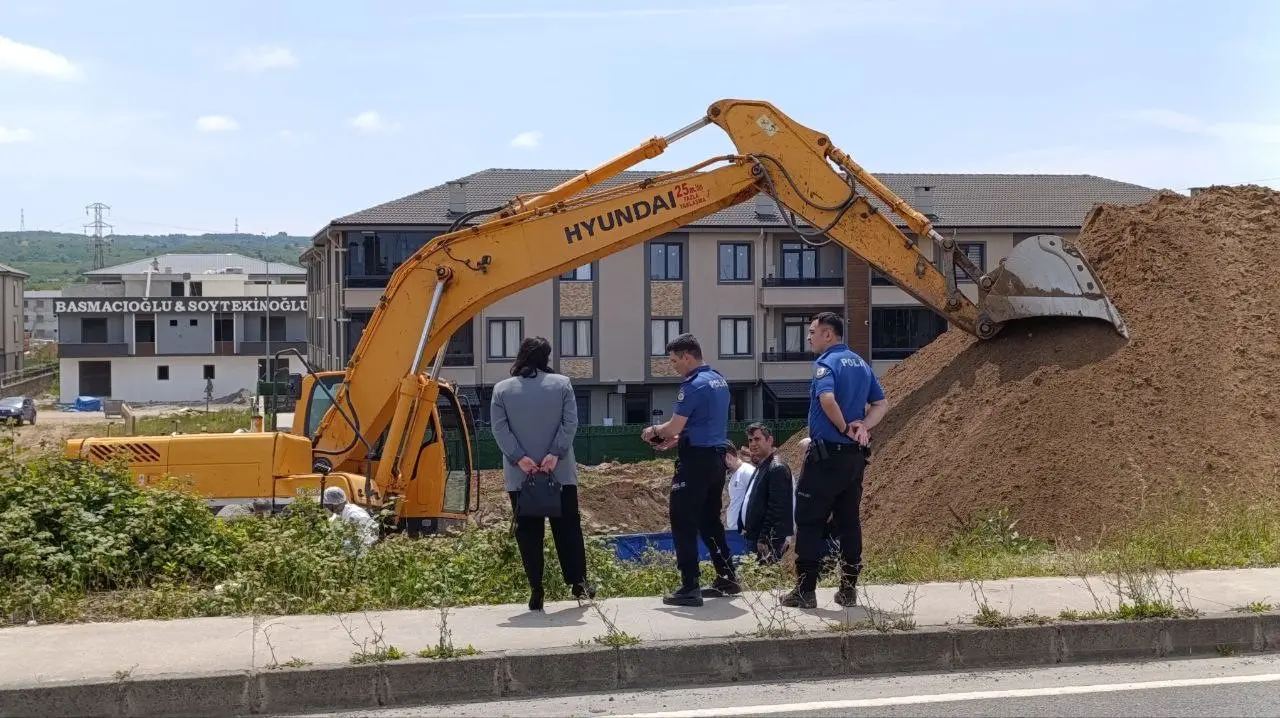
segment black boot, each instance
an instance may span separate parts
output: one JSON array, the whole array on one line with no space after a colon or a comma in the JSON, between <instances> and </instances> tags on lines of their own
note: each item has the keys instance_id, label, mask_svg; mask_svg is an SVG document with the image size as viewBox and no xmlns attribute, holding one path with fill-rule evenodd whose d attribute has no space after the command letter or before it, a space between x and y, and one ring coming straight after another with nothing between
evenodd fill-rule
<instances>
[{"instance_id":1,"label":"black boot","mask_svg":"<svg viewBox=\"0 0 1280 718\"><path fill-rule=\"evenodd\" d=\"M700 589L697 587L692 588L683 588L663 598L663 603L667 605L679 606L698 607L703 606L703 600Z\"/></svg>"},{"instance_id":2,"label":"black boot","mask_svg":"<svg viewBox=\"0 0 1280 718\"><path fill-rule=\"evenodd\" d=\"M531 588L531 594L528 603L528 607L530 611L539 611L543 610L544 596L544 590L541 586Z\"/></svg>"},{"instance_id":3,"label":"black boot","mask_svg":"<svg viewBox=\"0 0 1280 718\"><path fill-rule=\"evenodd\" d=\"M852 607L857 605L857 584L861 569L861 565L857 565L842 571L840 586L834 596L834 601L839 605L845 607Z\"/></svg>"},{"instance_id":4,"label":"black boot","mask_svg":"<svg viewBox=\"0 0 1280 718\"><path fill-rule=\"evenodd\" d=\"M717 577L713 582L710 587L702 589L700 594L705 598L716 598L736 595L741 593L741 588L735 579L727 577Z\"/></svg>"},{"instance_id":5,"label":"black boot","mask_svg":"<svg viewBox=\"0 0 1280 718\"><path fill-rule=\"evenodd\" d=\"M816 594L814 591L806 591L796 588L781 598L778 603L783 606L797 608L812 609L817 607Z\"/></svg>"},{"instance_id":6,"label":"black boot","mask_svg":"<svg viewBox=\"0 0 1280 718\"><path fill-rule=\"evenodd\" d=\"M595 585L584 581L572 585L572 595L580 604L586 600L594 600L596 593L596 589Z\"/></svg>"}]
</instances>

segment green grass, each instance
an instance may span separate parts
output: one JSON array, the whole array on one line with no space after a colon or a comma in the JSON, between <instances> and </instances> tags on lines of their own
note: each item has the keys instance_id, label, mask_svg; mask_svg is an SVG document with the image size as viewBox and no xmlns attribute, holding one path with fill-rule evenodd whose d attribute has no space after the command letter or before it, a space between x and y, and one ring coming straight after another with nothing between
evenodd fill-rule
<instances>
[{"instance_id":1,"label":"green grass","mask_svg":"<svg viewBox=\"0 0 1280 718\"><path fill-rule=\"evenodd\" d=\"M527 589L515 543L506 528L476 529L420 541L392 535L365 552L351 551L351 526L331 523L316 503L300 501L289 515L224 522L214 519L200 498L176 481L140 488L122 467L89 466L53 455L21 456L10 448L0 454L0 582L0 622L102 620L258 614L348 613L356 611L525 602ZM1280 505L1264 504L1228 508L1189 504L1151 513L1142 526L1088 545L1081 541L1062 545L1017 534L1011 517L998 512L964 532L947 538L867 545L864 577L867 583L989 580L1020 576L1133 575L1142 571L1280 565ZM589 569L600 598L663 595L679 582L672 555L651 553L638 563L619 562L601 537L588 540ZM781 566L760 566L747 559L742 578L748 588L789 587L791 578ZM560 571L551 540L546 541L546 576L555 577ZM568 600L568 588L549 578L546 600ZM1001 624L1011 620L992 613L984 619Z\"/></svg>"}]
</instances>

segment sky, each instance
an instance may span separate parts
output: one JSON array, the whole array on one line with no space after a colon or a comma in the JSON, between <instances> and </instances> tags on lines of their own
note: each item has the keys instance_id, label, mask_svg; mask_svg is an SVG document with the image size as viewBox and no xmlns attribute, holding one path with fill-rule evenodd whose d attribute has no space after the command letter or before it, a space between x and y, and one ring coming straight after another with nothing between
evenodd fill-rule
<instances>
[{"instance_id":1,"label":"sky","mask_svg":"<svg viewBox=\"0 0 1280 718\"><path fill-rule=\"evenodd\" d=\"M0 0L0 230L26 229L82 232L89 203L104 202L116 234L226 232L315 234L331 219L490 167L585 169L698 119L712 102L724 98L766 99L801 124L822 131L870 172L1086 173L1176 191L1209 184L1280 183L1280 2L1223 0L1211 11L1201 2L1165 0L595 0L490 1L366 0L362 4L307 1ZM672 171L733 150L724 132L711 125L636 168Z\"/></svg>"}]
</instances>

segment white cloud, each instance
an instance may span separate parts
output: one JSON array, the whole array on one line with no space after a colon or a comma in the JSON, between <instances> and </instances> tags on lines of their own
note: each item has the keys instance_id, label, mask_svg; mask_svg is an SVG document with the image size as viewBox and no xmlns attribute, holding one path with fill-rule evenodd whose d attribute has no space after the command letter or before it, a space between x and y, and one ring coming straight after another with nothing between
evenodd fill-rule
<instances>
[{"instance_id":1,"label":"white cloud","mask_svg":"<svg viewBox=\"0 0 1280 718\"><path fill-rule=\"evenodd\" d=\"M30 130L25 128L11 128L0 126L0 144L26 142L32 140L34 136Z\"/></svg>"},{"instance_id":2,"label":"white cloud","mask_svg":"<svg viewBox=\"0 0 1280 718\"><path fill-rule=\"evenodd\" d=\"M534 130L520 133L513 138L510 142L510 147L529 149L535 148L539 146L543 135L541 131Z\"/></svg>"},{"instance_id":3,"label":"white cloud","mask_svg":"<svg viewBox=\"0 0 1280 718\"><path fill-rule=\"evenodd\" d=\"M350 120L350 124L357 129L363 132L370 133L389 131L393 129L397 126L389 122L376 111L372 110L368 110L360 113Z\"/></svg>"},{"instance_id":4,"label":"white cloud","mask_svg":"<svg viewBox=\"0 0 1280 718\"><path fill-rule=\"evenodd\" d=\"M202 132L221 132L234 131L239 129L238 122L233 118L221 115L206 115L197 119L196 124L196 129Z\"/></svg>"},{"instance_id":5,"label":"white cloud","mask_svg":"<svg viewBox=\"0 0 1280 718\"><path fill-rule=\"evenodd\" d=\"M1232 142L1268 144L1280 144L1280 123L1233 122L1213 122L1172 110L1156 108L1139 110L1121 113L1122 118L1133 122L1152 125L1181 132L1211 136Z\"/></svg>"},{"instance_id":6,"label":"white cloud","mask_svg":"<svg viewBox=\"0 0 1280 718\"><path fill-rule=\"evenodd\" d=\"M229 69L240 71L255 72L296 67L299 63L298 59L289 48L278 46L260 46L240 49L231 60L228 65Z\"/></svg>"},{"instance_id":7,"label":"white cloud","mask_svg":"<svg viewBox=\"0 0 1280 718\"><path fill-rule=\"evenodd\" d=\"M0 36L0 72L9 72L36 75L64 81L78 80L84 73L66 57L45 49L17 42L6 37Z\"/></svg>"}]
</instances>

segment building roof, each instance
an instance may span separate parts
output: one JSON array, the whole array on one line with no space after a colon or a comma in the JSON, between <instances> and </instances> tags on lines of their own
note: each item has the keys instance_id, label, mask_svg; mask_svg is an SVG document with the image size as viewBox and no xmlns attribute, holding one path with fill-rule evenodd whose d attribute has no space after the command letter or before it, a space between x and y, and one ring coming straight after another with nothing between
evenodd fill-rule
<instances>
[{"instance_id":1,"label":"building roof","mask_svg":"<svg viewBox=\"0 0 1280 718\"><path fill-rule=\"evenodd\" d=\"M153 270L153 261L157 263L161 272L168 274L179 274L188 273L195 275L212 274L229 267L242 267L245 274L302 275L307 272L303 268L279 262L269 262L235 253L170 253L94 270L89 270L82 274L89 276L120 275L141 275Z\"/></svg>"},{"instance_id":2,"label":"building roof","mask_svg":"<svg viewBox=\"0 0 1280 718\"><path fill-rule=\"evenodd\" d=\"M929 186L938 227L1014 227L1045 228L1081 226L1088 212L1098 203L1128 204L1145 202L1154 196L1158 190L1091 175L1011 174L919 174L885 173L874 176L915 207L915 186ZM487 169L462 178L466 184L468 212L500 206L515 195L545 191L577 175L578 170L510 169ZM455 218L448 214L448 184L446 183L332 220L332 225L449 225ZM785 220L779 216L757 217L753 202L745 202L696 221L687 226L728 227L785 226ZM656 172L627 171L598 185L591 190L609 188L661 174ZM860 189L880 211L887 211L884 205Z\"/></svg>"},{"instance_id":3,"label":"building roof","mask_svg":"<svg viewBox=\"0 0 1280 718\"><path fill-rule=\"evenodd\" d=\"M0 274L5 274L19 276L25 278L30 278L29 274L8 265L0 263Z\"/></svg>"},{"instance_id":4,"label":"building roof","mask_svg":"<svg viewBox=\"0 0 1280 718\"><path fill-rule=\"evenodd\" d=\"M60 298L62 295L62 290L24 290L24 298L35 299Z\"/></svg>"}]
</instances>

